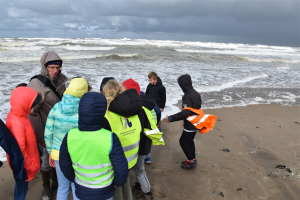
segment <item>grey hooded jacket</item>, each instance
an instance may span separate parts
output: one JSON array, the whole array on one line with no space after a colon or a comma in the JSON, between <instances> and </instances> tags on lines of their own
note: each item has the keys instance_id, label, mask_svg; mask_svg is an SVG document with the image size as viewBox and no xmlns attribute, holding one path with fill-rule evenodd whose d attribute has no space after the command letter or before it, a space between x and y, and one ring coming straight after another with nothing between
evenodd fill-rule
<instances>
[{"instance_id":1,"label":"grey hooded jacket","mask_svg":"<svg viewBox=\"0 0 300 200\"><path fill-rule=\"evenodd\" d=\"M30 81L27 86L33 89L43 96L43 100L39 104L32 109L29 118L34 129L37 141L40 143L44 143L44 131L47 118L50 111L55 104L61 100L57 96L50 88L45 86L41 81L35 78ZM50 61L62 60L57 53L51 51L43 54L41 58L40 62L42 66L40 74L44 76L50 80L52 84L56 89L56 90L62 97L64 92L66 89L65 84L67 80L66 76L60 72L55 79L50 76L46 67L45 64Z\"/></svg>"}]
</instances>

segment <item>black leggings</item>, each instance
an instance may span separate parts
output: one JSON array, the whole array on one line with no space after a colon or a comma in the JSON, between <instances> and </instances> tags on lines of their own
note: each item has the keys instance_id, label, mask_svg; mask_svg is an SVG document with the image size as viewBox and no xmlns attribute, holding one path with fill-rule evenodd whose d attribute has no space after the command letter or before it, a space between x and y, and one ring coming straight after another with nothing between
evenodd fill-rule
<instances>
[{"instance_id":1,"label":"black leggings","mask_svg":"<svg viewBox=\"0 0 300 200\"><path fill-rule=\"evenodd\" d=\"M181 147L185 154L188 159L188 160L192 160L196 158L195 152L195 148L194 139L197 131L193 132L186 132L184 129L180 138L179 142L181 146Z\"/></svg>"}]
</instances>

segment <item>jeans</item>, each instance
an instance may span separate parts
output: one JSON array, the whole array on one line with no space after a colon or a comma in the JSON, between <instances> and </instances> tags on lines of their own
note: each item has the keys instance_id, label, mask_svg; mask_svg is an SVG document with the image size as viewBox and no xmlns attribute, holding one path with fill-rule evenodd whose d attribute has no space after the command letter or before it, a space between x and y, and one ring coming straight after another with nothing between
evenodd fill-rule
<instances>
[{"instance_id":1,"label":"jeans","mask_svg":"<svg viewBox=\"0 0 300 200\"><path fill-rule=\"evenodd\" d=\"M70 189L70 182L71 184L73 197L73 200L78 200L78 199L75 194L75 186L73 182L72 183L65 177L61 170L59 165L59 161L57 160L55 160L55 167L58 181L59 187L58 185L57 196L57 200L68 200L69 193Z\"/></svg>"},{"instance_id":2,"label":"jeans","mask_svg":"<svg viewBox=\"0 0 300 200\"><path fill-rule=\"evenodd\" d=\"M146 173L144 165L145 165L144 162L146 155L138 155L138 159L136 165L134 167L135 175L136 173L137 182L139 182L141 186L143 193L145 193L149 192L151 187L148 179Z\"/></svg>"},{"instance_id":3,"label":"jeans","mask_svg":"<svg viewBox=\"0 0 300 200\"><path fill-rule=\"evenodd\" d=\"M145 159L152 157L151 156L150 152L148 155L146 155Z\"/></svg>"},{"instance_id":4,"label":"jeans","mask_svg":"<svg viewBox=\"0 0 300 200\"><path fill-rule=\"evenodd\" d=\"M19 182L16 181L15 185L14 194L14 200L25 200L26 198L27 193L28 189L28 181L26 182L21 181Z\"/></svg>"},{"instance_id":5,"label":"jeans","mask_svg":"<svg viewBox=\"0 0 300 200\"><path fill-rule=\"evenodd\" d=\"M185 154L188 159L188 160L192 160L196 158L195 152L195 148L194 139L197 131L193 132L186 132L184 129L183 131L179 141L182 149L183 150Z\"/></svg>"},{"instance_id":6,"label":"jeans","mask_svg":"<svg viewBox=\"0 0 300 200\"><path fill-rule=\"evenodd\" d=\"M122 186L117 186L115 189L115 193L113 197L113 200L122 200L122 194L123 192L124 199L127 200L133 200L131 187L130 184L130 169L128 172L128 177L126 183Z\"/></svg>"}]
</instances>

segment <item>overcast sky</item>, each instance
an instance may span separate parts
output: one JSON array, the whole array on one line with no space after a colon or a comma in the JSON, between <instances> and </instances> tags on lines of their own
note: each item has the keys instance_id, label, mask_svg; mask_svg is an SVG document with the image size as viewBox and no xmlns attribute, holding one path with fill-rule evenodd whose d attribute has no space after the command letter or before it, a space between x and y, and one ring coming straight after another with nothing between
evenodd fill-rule
<instances>
[{"instance_id":1,"label":"overcast sky","mask_svg":"<svg viewBox=\"0 0 300 200\"><path fill-rule=\"evenodd\" d=\"M82 38L94 37L99 38L128 38L194 41L274 45L279 46L300 46L300 11L299 0L50 0L0 0L0 37L49 37Z\"/></svg>"}]
</instances>

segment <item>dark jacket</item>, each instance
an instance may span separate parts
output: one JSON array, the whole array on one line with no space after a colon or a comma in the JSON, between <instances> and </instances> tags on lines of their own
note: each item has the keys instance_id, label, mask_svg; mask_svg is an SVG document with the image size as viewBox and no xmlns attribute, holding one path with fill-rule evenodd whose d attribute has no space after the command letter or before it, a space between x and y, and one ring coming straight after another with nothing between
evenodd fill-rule
<instances>
[{"instance_id":1,"label":"dark jacket","mask_svg":"<svg viewBox=\"0 0 300 200\"><path fill-rule=\"evenodd\" d=\"M10 166L13 172L14 179L18 182L24 182L28 179L26 169L25 171L24 164L24 158L19 146L16 140L13 135L0 118L0 145L8 155L10 159Z\"/></svg>"},{"instance_id":2,"label":"dark jacket","mask_svg":"<svg viewBox=\"0 0 300 200\"><path fill-rule=\"evenodd\" d=\"M155 125L158 125L159 121L161 118L161 113L160 109L156 103L153 99L149 94L145 94L142 90L141 92L141 97L145 96L146 95L151 98L155 105L154 109L157 116L157 124Z\"/></svg>"},{"instance_id":3,"label":"dark jacket","mask_svg":"<svg viewBox=\"0 0 300 200\"><path fill-rule=\"evenodd\" d=\"M182 108L187 107L195 108L196 109L200 109L201 107L201 96L194 88L193 90L192 81L190 75L186 74L187 75L183 75L178 78L178 83L182 89L184 93L183 97L182 98ZM189 116L193 115L197 115L197 114L189 110L182 110L182 111L176 114L169 116L169 118L171 122L175 121L184 120L184 129L189 130L198 130L192 123L185 119Z\"/></svg>"},{"instance_id":4,"label":"dark jacket","mask_svg":"<svg viewBox=\"0 0 300 200\"><path fill-rule=\"evenodd\" d=\"M148 94L153 98L156 103L160 108L164 109L166 101L166 90L162 83L161 79L158 77L156 85L153 85L149 83L146 90L146 94Z\"/></svg>"},{"instance_id":5,"label":"dark jacket","mask_svg":"<svg viewBox=\"0 0 300 200\"><path fill-rule=\"evenodd\" d=\"M116 134L112 133L112 149L109 157L113 166L114 172L114 181L111 185L104 188L95 189L91 189L80 185L75 182L76 191L76 195L79 199L86 200L103 199L107 199L113 196L115 190L114 185L119 186L124 185L127 179L128 173L128 165L127 160L125 156L120 142ZM106 109L107 104L106 99L103 95L97 92L89 92L84 94L80 101L78 115L79 113L78 129L81 131L96 131L101 129ZM72 161L68 150L67 141L68 133L63 140L60 150L59 162L61 170L66 178L72 182L74 182L75 176L74 170L72 166ZM101 143L99 140L99 146Z\"/></svg>"},{"instance_id":6,"label":"dark jacket","mask_svg":"<svg viewBox=\"0 0 300 200\"><path fill-rule=\"evenodd\" d=\"M109 107L109 111L113 112L122 116L127 117L138 115L139 119L140 119L141 125L142 130L140 134L142 138L145 120L144 112L142 108L143 105L141 97L140 97L135 89L129 89L119 95L112 101L110 106ZM110 125L107 119L105 117L104 119L103 128L104 128L111 131L112 130ZM143 148L141 141L139 149ZM147 154L142 154L145 155Z\"/></svg>"}]
</instances>

